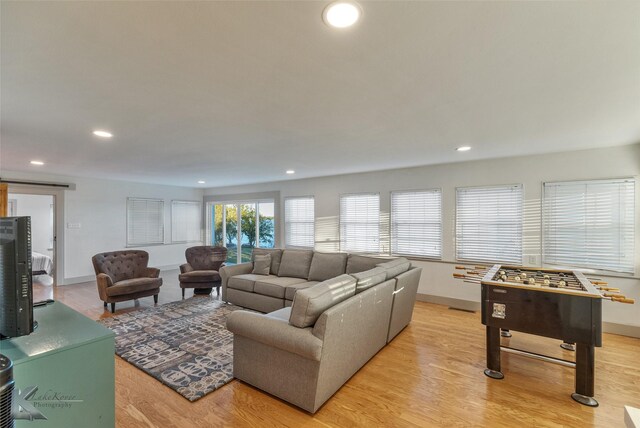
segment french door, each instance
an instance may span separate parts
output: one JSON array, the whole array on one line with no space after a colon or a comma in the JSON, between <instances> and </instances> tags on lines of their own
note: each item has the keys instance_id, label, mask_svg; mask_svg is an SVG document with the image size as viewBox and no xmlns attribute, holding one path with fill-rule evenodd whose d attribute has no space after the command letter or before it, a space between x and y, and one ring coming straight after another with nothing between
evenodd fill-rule
<instances>
[{"instance_id":1,"label":"french door","mask_svg":"<svg viewBox=\"0 0 640 428\"><path fill-rule=\"evenodd\" d=\"M217 203L211 202L207 204L207 240L210 245L227 247L227 264L250 262L253 248L273 248L275 241L274 200L252 201Z\"/></svg>"}]
</instances>

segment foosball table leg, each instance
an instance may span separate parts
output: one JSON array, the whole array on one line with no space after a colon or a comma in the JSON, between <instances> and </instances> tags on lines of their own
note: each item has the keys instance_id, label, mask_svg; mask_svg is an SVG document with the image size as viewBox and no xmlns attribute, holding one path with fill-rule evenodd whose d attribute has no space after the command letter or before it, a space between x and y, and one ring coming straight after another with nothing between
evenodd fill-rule
<instances>
[{"instance_id":1,"label":"foosball table leg","mask_svg":"<svg viewBox=\"0 0 640 428\"><path fill-rule=\"evenodd\" d=\"M513 336L512 335L508 329L501 329L501 334L500 332L501 337L509 338Z\"/></svg>"},{"instance_id":2,"label":"foosball table leg","mask_svg":"<svg viewBox=\"0 0 640 428\"><path fill-rule=\"evenodd\" d=\"M577 343L576 348L575 386L575 393L572 394L572 398L581 404L592 407L598 407L598 402L594 399L595 367L595 347L587 344Z\"/></svg>"},{"instance_id":3,"label":"foosball table leg","mask_svg":"<svg viewBox=\"0 0 640 428\"><path fill-rule=\"evenodd\" d=\"M500 351L500 329L496 327L486 326L486 342L487 368L484 370L484 374L489 377L495 379L501 379L505 377L501 372Z\"/></svg>"}]
</instances>

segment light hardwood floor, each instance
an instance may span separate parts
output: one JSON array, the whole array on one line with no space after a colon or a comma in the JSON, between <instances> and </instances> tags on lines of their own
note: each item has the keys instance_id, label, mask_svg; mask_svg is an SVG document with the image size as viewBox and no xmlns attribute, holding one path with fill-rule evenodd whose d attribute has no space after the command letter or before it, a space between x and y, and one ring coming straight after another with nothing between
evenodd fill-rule
<instances>
[{"instance_id":1,"label":"light hardwood floor","mask_svg":"<svg viewBox=\"0 0 640 428\"><path fill-rule=\"evenodd\" d=\"M206 427L225 426L348 427L355 426L378 427L455 427L478 426L503 427L624 427L623 404L640 407L640 339L604 334L604 346L596 350L596 397L601 405L596 409L577 404L569 397L573 390L573 369L502 353L504 380L489 379L482 373L485 366L484 330L479 314L452 310L444 306L417 302L412 323L343 386L314 416L239 381L234 381L193 404L133 366L116 357L116 418L118 427ZM93 319L111 316L98 298L95 282L57 287L34 287L34 301L50 297L63 302ZM512 345L559 357L572 358L571 352L560 349L558 341L513 332ZM180 299L176 272L163 273L165 283L160 294L160 304ZM154 305L151 297L135 302L124 302L117 305L116 314Z\"/></svg>"}]
</instances>

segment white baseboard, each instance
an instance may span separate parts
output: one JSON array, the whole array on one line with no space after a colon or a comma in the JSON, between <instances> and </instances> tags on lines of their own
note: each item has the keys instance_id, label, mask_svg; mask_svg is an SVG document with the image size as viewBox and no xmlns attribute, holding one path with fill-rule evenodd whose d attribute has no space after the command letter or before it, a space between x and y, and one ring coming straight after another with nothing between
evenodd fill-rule
<instances>
[{"instance_id":1,"label":"white baseboard","mask_svg":"<svg viewBox=\"0 0 640 428\"><path fill-rule=\"evenodd\" d=\"M637 338L640 338L640 326L620 324L616 323L607 322L603 322L603 331L607 333L615 334Z\"/></svg>"},{"instance_id":2,"label":"white baseboard","mask_svg":"<svg viewBox=\"0 0 640 428\"><path fill-rule=\"evenodd\" d=\"M480 312L481 306L479 302L458 299L446 297L423 294L418 293L416 299L418 301L432 303L451 307L452 308L468 311ZM640 338L640 326L622 324L607 322L602 323L603 332L608 333L632 337L636 338Z\"/></svg>"},{"instance_id":3,"label":"white baseboard","mask_svg":"<svg viewBox=\"0 0 640 428\"><path fill-rule=\"evenodd\" d=\"M437 296L418 293L416 299L418 301L427 302L451 307L451 308L475 312L479 311L481 307L479 302L465 300L441 296Z\"/></svg>"}]
</instances>

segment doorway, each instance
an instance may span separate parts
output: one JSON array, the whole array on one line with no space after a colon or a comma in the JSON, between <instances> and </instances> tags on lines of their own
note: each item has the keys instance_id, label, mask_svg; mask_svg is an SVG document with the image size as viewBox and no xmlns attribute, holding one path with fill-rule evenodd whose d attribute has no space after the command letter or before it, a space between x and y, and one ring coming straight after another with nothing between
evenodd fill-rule
<instances>
[{"instance_id":1,"label":"doorway","mask_svg":"<svg viewBox=\"0 0 640 428\"><path fill-rule=\"evenodd\" d=\"M8 193L8 206L7 215L12 216L31 216L32 271L34 286L50 287L55 284L56 272L56 196L49 194L36 194L12 192Z\"/></svg>"},{"instance_id":2,"label":"doorway","mask_svg":"<svg viewBox=\"0 0 640 428\"><path fill-rule=\"evenodd\" d=\"M207 237L208 245L223 246L227 248L227 264L245 263L250 261L253 248L273 248L275 243L274 200L255 200L253 201L216 203L210 202L206 204L207 216Z\"/></svg>"}]
</instances>

